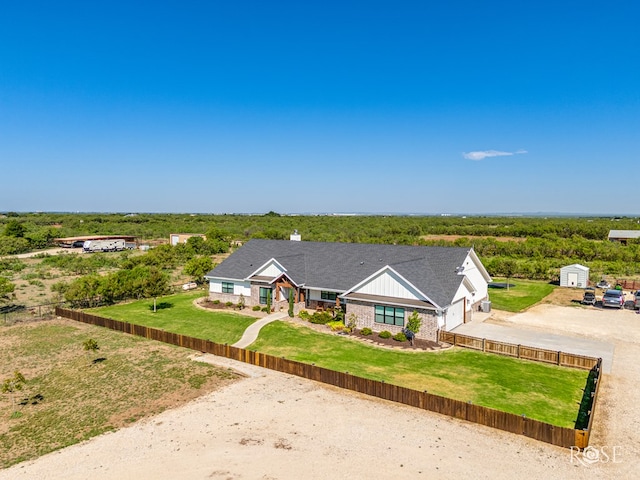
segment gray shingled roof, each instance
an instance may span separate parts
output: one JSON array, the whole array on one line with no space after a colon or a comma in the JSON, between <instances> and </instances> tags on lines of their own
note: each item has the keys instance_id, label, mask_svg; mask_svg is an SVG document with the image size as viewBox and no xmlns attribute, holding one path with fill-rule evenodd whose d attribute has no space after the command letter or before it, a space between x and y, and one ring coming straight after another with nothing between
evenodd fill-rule
<instances>
[{"instance_id":1,"label":"gray shingled roof","mask_svg":"<svg viewBox=\"0 0 640 480\"><path fill-rule=\"evenodd\" d=\"M327 290L346 291L387 265L391 267L441 307L449 306L464 277L456 273L456 268L462 265L471 249L454 247L431 247L346 243L305 242L281 240L265 240L255 239L248 242L208 273L206 277L241 280L247 279L250 275L272 258L278 261L287 271L287 276L298 285L303 285L307 288Z\"/></svg>"}]
</instances>

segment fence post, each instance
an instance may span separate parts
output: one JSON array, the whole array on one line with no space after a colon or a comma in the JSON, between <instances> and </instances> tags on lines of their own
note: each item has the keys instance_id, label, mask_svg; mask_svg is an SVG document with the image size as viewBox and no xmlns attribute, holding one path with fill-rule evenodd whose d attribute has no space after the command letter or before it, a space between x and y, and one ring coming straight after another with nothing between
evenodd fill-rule
<instances>
[{"instance_id":1,"label":"fence post","mask_svg":"<svg viewBox=\"0 0 640 480\"><path fill-rule=\"evenodd\" d=\"M557 354L557 365L561 365L561 356L562 352L560 351L558 351Z\"/></svg>"},{"instance_id":2,"label":"fence post","mask_svg":"<svg viewBox=\"0 0 640 480\"><path fill-rule=\"evenodd\" d=\"M520 358L520 344L518 344L517 347L517 358Z\"/></svg>"},{"instance_id":3,"label":"fence post","mask_svg":"<svg viewBox=\"0 0 640 480\"><path fill-rule=\"evenodd\" d=\"M485 347L485 343L486 339L484 337L482 340L482 351L484 352L486 351Z\"/></svg>"}]
</instances>

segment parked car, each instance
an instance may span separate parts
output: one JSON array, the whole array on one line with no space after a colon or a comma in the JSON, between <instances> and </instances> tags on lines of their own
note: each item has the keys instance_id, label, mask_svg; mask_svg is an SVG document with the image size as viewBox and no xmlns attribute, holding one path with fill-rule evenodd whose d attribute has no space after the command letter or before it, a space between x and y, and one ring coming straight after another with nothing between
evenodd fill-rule
<instances>
[{"instance_id":1,"label":"parked car","mask_svg":"<svg viewBox=\"0 0 640 480\"><path fill-rule=\"evenodd\" d=\"M625 301L624 293L620 290L612 289L608 289L605 293L602 300L602 306L605 307L623 308Z\"/></svg>"},{"instance_id":2,"label":"parked car","mask_svg":"<svg viewBox=\"0 0 640 480\"><path fill-rule=\"evenodd\" d=\"M636 291L634 295L634 309L638 310L639 308L640 310L640 290L638 291Z\"/></svg>"},{"instance_id":3,"label":"parked car","mask_svg":"<svg viewBox=\"0 0 640 480\"><path fill-rule=\"evenodd\" d=\"M596 303L596 298L595 289L591 287L589 287L585 289L583 297L581 303L587 305L595 305Z\"/></svg>"},{"instance_id":4,"label":"parked car","mask_svg":"<svg viewBox=\"0 0 640 480\"><path fill-rule=\"evenodd\" d=\"M603 280L601 280L596 286L601 289L607 290L610 289L611 286L610 285L607 281Z\"/></svg>"}]
</instances>

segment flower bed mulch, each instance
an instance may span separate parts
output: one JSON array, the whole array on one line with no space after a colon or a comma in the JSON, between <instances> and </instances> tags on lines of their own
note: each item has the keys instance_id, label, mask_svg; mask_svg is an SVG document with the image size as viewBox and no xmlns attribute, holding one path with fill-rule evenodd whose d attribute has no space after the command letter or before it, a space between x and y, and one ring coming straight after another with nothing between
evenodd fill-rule
<instances>
[{"instance_id":1,"label":"flower bed mulch","mask_svg":"<svg viewBox=\"0 0 640 480\"><path fill-rule=\"evenodd\" d=\"M438 350L443 348L443 346L435 342L423 339L413 339L413 347L409 341L401 342L397 341L392 338L380 338L377 331L369 335L362 335L360 330L355 330L347 335L366 340L370 343L385 346L389 346L409 350Z\"/></svg>"}]
</instances>

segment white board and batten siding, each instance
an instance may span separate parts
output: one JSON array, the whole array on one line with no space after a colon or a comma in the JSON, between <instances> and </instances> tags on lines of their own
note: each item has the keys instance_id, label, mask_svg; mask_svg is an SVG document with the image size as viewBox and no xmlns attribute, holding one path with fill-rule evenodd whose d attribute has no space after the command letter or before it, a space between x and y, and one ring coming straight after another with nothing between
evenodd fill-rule
<instances>
[{"instance_id":1,"label":"white board and batten siding","mask_svg":"<svg viewBox=\"0 0 640 480\"><path fill-rule=\"evenodd\" d=\"M358 293L407 299L418 300L426 300L421 296L419 296L418 292L399 276L392 271L386 270L380 273L365 284L360 286L356 291Z\"/></svg>"},{"instance_id":2,"label":"white board and batten siding","mask_svg":"<svg viewBox=\"0 0 640 480\"><path fill-rule=\"evenodd\" d=\"M218 279L211 279L209 284L210 288L209 289L210 293L222 293L222 283L234 283L234 290L233 295L241 295L241 294L247 298L251 297L251 286L250 282L246 282L230 281Z\"/></svg>"},{"instance_id":3,"label":"white board and batten siding","mask_svg":"<svg viewBox=\"0 0 640 480\"><path fill-rule=\"evenodd\" d=\"M465 269L460 273L465 276L472 285L474 286L475 290L472 297L468 297L474 302L479 301L488 297L488 283L491 279L487 274L483 267L479 267L475 260L476 257L474 253L473 259L471 255L467 256L463 265ZM453 301L457 300L459 291ZM462 295L468 295L466 293Z\"/></svg>"},{"instance_id":4,"label":"white board and batten siding","mask_svg":"<svg viewBox=\"0 0 640 480\"><path fill-rule=\"evenodd\" d=\"M589 276L589 268L578 264L574 264L568 266L562 267L560 271L560 287L585 288L588 286Z\"/></svg>"},{"instance_id":5,"label":"white board and batten siding","mask_svg":"<svg viewBox=\"0 0 640 480\"><path fill-rule=\"evenodd\" d=\"M263 267L255 272L255 275L261 276L272 277L277 277L286 271L275 261L271 260L271 261L267 262Z\"/></svg>"}]
</instances>

